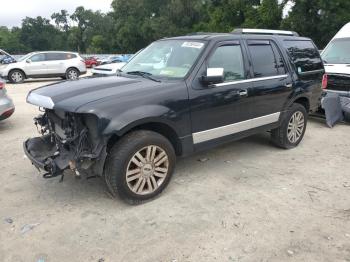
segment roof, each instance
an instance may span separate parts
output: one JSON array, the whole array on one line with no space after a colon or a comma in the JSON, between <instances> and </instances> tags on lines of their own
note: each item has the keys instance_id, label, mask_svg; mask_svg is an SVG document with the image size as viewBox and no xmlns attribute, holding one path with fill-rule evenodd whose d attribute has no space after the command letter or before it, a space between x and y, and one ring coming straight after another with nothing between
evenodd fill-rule
<instances>
[{"instance_id":1,"label":"roof","mask_svg":"<svg viewBox=\"0 0 350 262\"><path fill-rule=\"evenodd\" d=\"M240 39L275 39L277 38L283 40L291 40L295 39L302 40L310 40L309 38L297 36L287 35L268 34L264 34L260 33L256 34L248 33L250 34L228 33L204 33L201 32L197 33L193 33L188 35L175 37L165 38L161 40L192 40L203 41L220 40L220 41Z\"/></svg>"},{"instance_id":2,"label":"roof","mask_svg":"<svg viewBox=\"0 0 350 262\"><path fill-rule=\"evenodd\" d=\"M350 36L350 22L348 23L342 27L339 31L334 37L334 39L341 38L349 38Z\"/></svg>"}]
</instances>

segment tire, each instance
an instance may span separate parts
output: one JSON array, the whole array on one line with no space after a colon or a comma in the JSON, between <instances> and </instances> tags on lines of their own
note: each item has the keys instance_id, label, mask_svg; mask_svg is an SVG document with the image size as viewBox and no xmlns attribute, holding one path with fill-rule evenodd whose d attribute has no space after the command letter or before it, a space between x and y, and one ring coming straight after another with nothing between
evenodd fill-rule
<instances>
[{"instance_id":1,"label":"tire","mask_svg":"<svg viewBox=\"0 0 350 262\"><path fill-rule=\"evenodd\" d=\"M162 192L168 184L174 171L176 161L176 157L174 149L171 143L163 136L153 131L140 130L128 134L121 138L113 147L107 158L104 173L104 179L109 190L114 197L118 196L129 204L139 204L154 198Z\"/></svg>"},{"instance_id":2,"label":"tire","mask_svg":"<svg viewBox=\"0 0 350 262\"><path fill-rule=\"evenodd\" d=\"M8 78L10 82L15 84L24 82L25 78L25 76L23 72L23 71L15 69L15 70L10 71L9 75L8 73Z\"/></svg>"},{"instance_id":3,"label":"tire","mask_svg":"<svg viewBox=\"0 0 350 262\"><path fill-rule=\"evenodd\" d=\"M295 102L288 110L283 117L280 127L276 129L272 130L271 134L272 142L277 146L285 149L289 149L294 148L299 145L303 138L306 130L308 114L304 106Z\"/></svg>"},{"instance_id":4,"label":"tire","mask_svg":"<svg viewBox=\"0 0 350 262\"><path fill-rule=\"evenodd\" d=\"M67 68L66 74L65 76L67 80L75 80L79 78L79 74L80 74L78 70L74 68L69 68L68 70Z\"/></svg>"}]
</instances>

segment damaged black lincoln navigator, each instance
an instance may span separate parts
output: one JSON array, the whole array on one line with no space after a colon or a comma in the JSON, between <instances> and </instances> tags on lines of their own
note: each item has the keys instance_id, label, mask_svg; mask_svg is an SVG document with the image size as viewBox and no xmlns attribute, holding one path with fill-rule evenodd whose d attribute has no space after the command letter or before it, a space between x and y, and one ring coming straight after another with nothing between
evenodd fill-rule
<instances>
[{"instance_id":1,"label":"damaged black lincoln navigator","mask_svg":"<svg viewBox=\"0 0 350 262\"><path fill-rule=\"evenodd\" d=\"M297 36L295 32L266 30L237 30L229 34L199 34L156 41L136 55L116 76L92 78L61 82L33 90L28 94L27 102L40 108L41 114L33 120L41 136L24 141L24 150L33 165L45 172L45 178L61 175L69 168L78 176L102 176L111 192L132 203L138 203L155 197L166 187L173 173L177 156L185 156L195 152L261 132L271 131L272 140L277 146L288 149L296 147L303 138L309 113L318 109L322 91L321 84L324 68L316 47L310 39Z\"/></svg>"}]
</instances>

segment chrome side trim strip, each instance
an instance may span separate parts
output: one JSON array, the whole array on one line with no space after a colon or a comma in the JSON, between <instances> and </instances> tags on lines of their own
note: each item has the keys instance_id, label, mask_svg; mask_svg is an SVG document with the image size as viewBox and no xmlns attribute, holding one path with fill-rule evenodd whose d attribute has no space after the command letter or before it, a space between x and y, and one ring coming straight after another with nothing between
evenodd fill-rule
<instances>
[{"instance_id":1,"label":"chrome side trim strip","mask_svg":"<svg viewBox=\"0 0 350 262\"><path fill-rule=\"evenodd\" d=\"M27 100L27 102L34 105L45 108L49 109L53 109L54 105L54 104L51 98L46 96L40 95L32 92L28 95Z\"/></svg>"},{"instance_id":2,"label":"chrome side trim strip","mask_svg":"<svg viewBox=\"0 0 350 262\"><path fill-rule=\"evenodd\" d=\"M278 122L281 112L276 113L260 117L244 121L233 124L220 127L199 132L192 134L193 138L194 144L196 144L204 142L229 135L234 134L251 129L273 123Z\"/></svg>"},{"instance_id":3,"label":"chrome side trim strip","mask_svg":"<svg viewBox=\"0 0 350 262\"><path fill-rule=\"evenodd\" d=\"M275 76L265 77L255 78L243 80L228 82L217 84L213 85L216 87L226 86L229 85L233 85L245 83L255 82L267 80L277 79L289 77L288 76L286 73L285 75L281 75Z\"/></svg>"}]
</instances>

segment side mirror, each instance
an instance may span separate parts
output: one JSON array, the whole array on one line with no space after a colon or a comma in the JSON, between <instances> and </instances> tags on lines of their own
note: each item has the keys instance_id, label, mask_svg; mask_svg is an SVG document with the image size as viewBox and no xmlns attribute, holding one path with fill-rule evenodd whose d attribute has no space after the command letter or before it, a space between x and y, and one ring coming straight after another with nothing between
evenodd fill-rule
<instances>
[{"instance_id":1,"label":"side mirror","mask_svg":"<svg viewBox=\"0 0 350 262\"><path fill-rule=\"evenodd\" d=\"M28 59L27 58L26 63L31 63L31 61L32 60Z\"/></svg>"},{"instance_id":2,"label":"side mirror","mask_svg":"<svg viewBox=\"0 0 350 262\"><path fill-rule=\"evenodd\" d=\"M208 68L206 74L207 75L202 76L201 79L200 79L203 84L208 85L222 83L224 82L224 68Z\"/></svg>"}]
</instances>

